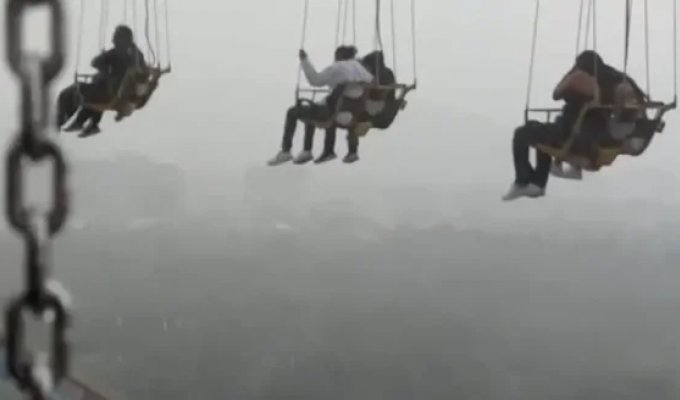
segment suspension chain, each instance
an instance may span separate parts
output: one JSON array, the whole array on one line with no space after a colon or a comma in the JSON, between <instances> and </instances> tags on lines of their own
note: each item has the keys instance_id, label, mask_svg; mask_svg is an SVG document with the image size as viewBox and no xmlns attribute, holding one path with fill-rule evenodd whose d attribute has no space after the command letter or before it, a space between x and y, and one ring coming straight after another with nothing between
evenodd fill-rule
<instances>
[{"instance_id":1,"label":"suspension chain","mask_svg":"<svg viewBox=\"0 0 680 400\"><path fill-rule=\"evenodd\" d=\"M64 13L62 0L6 0L6 22L7 60L12 72L20 82L21 109L20 116L21 124L6 156L6 215L10 225L23 238L25 249L25 291L11 301L6 310L7 362L8 370L20 390L33 400L45 400L67 374L69 353L67 334L70 317L68 306L68 293L50 279L51 267L50 249L53 237L61 231L67 219L69 201L67 189L67 166L61 147L49 137L48 133L52 125L50 115L50 86L63 68L65 47L64 42ZM47 7L51 24L49 54L43 57L27 50L23 35L26 16L30 9L41 6ZM50 187L52 199L51 210L40 210L36 204L29 204L23 196L27 185L24 174L31 168L48 161L52 167ZM28 347L25 318L29 314L46 325L50 332L50 345L44 353Z\"/></svg>"}]
</instances>

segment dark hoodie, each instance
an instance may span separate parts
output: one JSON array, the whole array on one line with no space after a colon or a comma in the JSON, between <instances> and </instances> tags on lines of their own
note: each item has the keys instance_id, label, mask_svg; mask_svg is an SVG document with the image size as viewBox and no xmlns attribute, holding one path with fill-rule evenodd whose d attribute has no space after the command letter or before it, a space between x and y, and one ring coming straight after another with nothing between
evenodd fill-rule
<instances>
[{"instance_id":1,"label":"dark hoodie","mask_svg":"<svg viewBox=\"0 0 680 400\"><path fill-rule=\"evenodd\" d=\"M371 118L373 126L380 129L386 129L392 124L398 113L401 105L396 98L396 90L388 90L386 91L381 90L373 92L370 96L372 100L380 100L385 101L385 109L379 114ZM379 51L375 51L367 55L362 59L362 63L375 78L377 85L387 86L396 84L396 79L393 71L385 65L383 52Z\"/></svg>"},{"instance_id":2,"label":"dark hoodie","mask_svg":"<svg viewBox=\"0 0 680 400\"><path fill-rule=\"evenodd\" d=\"M113 40L114 44L114 48L104 52L93 59L92 66L99 71L100 77L105 80L115 88L120 84L130 68L135 67L142 70L146 68L146 64L143 54L137 47L134 42L132 30L126 26L119 26L115 31Z\"/></svg>"},{"instance_id":3,"label":"dark hoodie","mask_svg":"<svg viewBox=\"0 0 680 400\"><path fill-rule=\"evenodd\" d=\"M379 51L375 51L370 53L363 58L361 62L374 77L378 85L387 86L396 84L396 79L393 71L385 65L383 52ZM389 102L396 100L396 91L392 90L386 93L384 99Z\"/></svg>"},{"instance_id":4,"label":"dark hoodie","mask_svg":"<svg viewBox=\"0 0 680 400\"><path fill-rule=\"evenodd\" d=\"M602 104L613 104L617 86L627 80L631 85L640 101L644 101L647 97L635 81L616 69L604 63L603 59L595 52L590 49L581 53L577 58L573 68L583 71L596 78L600 93L600 100ZM611 138L608 134L607 115L596 110L587 114L582 127L582 131L587 134L581 136L575 145L575 152L589 154L591 147L592 139L601 144L613 145ZM586 101L573 101L567 101L564 110L564 115L573 123Z\"/></svg>"},{"instance_id":5,"label":"dark hoodie","mask_svg":"<svg viewBox=\"0 0 680 400\"><path fill-rule=\"evenodd\" d=\"M644 99L646 96L635 81L623 73L604 63L601 57L594 51L588 50L581 53L577 58L574 68L579 69L587 73L596 78L601 92L601 102L604 104L612 104L614 101L614 94L616 87L626 79L630 82L636 94L640 99Z\"/></svg>"}]
</instances>

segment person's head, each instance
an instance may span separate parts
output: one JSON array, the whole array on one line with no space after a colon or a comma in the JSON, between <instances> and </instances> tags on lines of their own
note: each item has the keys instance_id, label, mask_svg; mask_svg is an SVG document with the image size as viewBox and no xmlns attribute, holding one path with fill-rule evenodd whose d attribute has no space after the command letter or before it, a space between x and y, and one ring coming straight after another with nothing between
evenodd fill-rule
<instances>
[{"instance_id":1,"label":"person's head","mask_svg":"<svg viewBox=\"0 0 680 400\"><path fill-rule=\"evenodd\" d=\"M602 101L606 103L610 103L614 101L614 93L617 85L627 79L631 85L636 94L640 99L644 99L646 95L639 87L635 81L629 78L623 73L615 68L605 63L599 54L592 50L588 50L581 53L576 59L575 68L579 69L595 77L602 92Z\"/></svg>"},{"instance_id":2,"label":"person's head","mask_svg":"<svg viewBox=\"0 0 680 400\"><path fill-rule=\"evenodd\" d=\"M133 32L131 28L125 25L120 25L115 29L113 37L113 43L116 48L125 48L133 45L134 41L134 37Z\"/></svg>"},{"instance_id":3,"label":"person's head","mask_svg":"<svg viewBox=\"0 0 680 400\"><path fill-rule=\"evenodd\" d=\"M335 60L338 61L343 61L350 60L356 58L357 52L358 52L355 46L341 46L336 49L335 54Z\"/></svg>"},{"instance_id":4,"label":"person's head","mask_svg":"<svg viewBox=\"0 0 680 400\"><path fill-rule=\"evenodd\" d=\"M603 60L600 55L596 52L591 50L586 50L579 54L576 59L575 64L575 68L579 69L589 74L594 76L605 71L606 66Z\"/></svg>"},{"instance_id":5,"label":"person's head","mask_svg":"<svg viewBox=\"0 0 680 400\"><path fill-rule=\"evenodd\" d=\"M362 60L362 64L370 71L374 71L380 69L384 69L385 67L384 55L382 51L374 51L364 56Z\"/></svg>"}]
</instances>

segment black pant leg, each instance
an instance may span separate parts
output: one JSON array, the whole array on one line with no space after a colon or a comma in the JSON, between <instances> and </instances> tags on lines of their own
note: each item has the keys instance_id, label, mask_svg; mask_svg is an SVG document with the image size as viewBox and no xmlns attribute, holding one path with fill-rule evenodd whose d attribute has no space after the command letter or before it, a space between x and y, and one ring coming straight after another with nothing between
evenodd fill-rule
<instances>
[{"instance_id":1,"label":"black pant leg","mask_svg":"<svg viewBox=\"0 0 680 400\"><path fill-rule=\"evenodd\" d=\"M530 148L529 135L532 128L529 124L516 128L513 139L513 157L516 176L515 183L519 185L526 185L532 182L534 172L529 160Z\"/></svg>"},{"instance_id":2,"label":"black pant leg","mask_svg":"<svg viewBox=\"0 0 680 400\"><path fill-rule=\"evenodd\" d=\"M349 129L347 136L348 149L348 153L353 154L354 154L358 153L359 139L357 135Z\"/></svg>"},{"instance_id":3,"label":"black pant leg","mask_svg":"<svg viewBox=\"0 0 680 400\"><path fill-rule=\"evenodd\" d=\"M311 152L313 149L314 140L314 136L316 128L314 124L310 123L305 123L305 132L303 150Z\"/></svg>"},{"instance_id":4,"label":"black pant leg","mask_svg":"<svg viewBox=\"0 0 680 400\"><path fill-rule=\"evenodd\" d=\"M549 179L551 166L552 162L552 156L537 149L536 152L536 167L534 171L532 182L539 187L546 188Z\"/></svg>"},{"instance_id":5,"label":"black pant leg","mask_svg":"<svg viewBox=\"0 0 680 400\"><path fill-rule=\"evenodd\" d=\"M58 127L63 126L77 111L79 107L79 97L76 85L71 85L60 92L57 102L57 121Z\"/></svg>"},{"instance_id":6,"label":"black pant leg","mask_svg":"<svg viewBox=\"0 0 680 400\"><path fill-rule=\"evenodd\" d=\"M101 121L103 117L103 113L100 111L94 110L90 110L89 117L89 118L91 122L91 126L95 127L99 127L98 126Z\"/></svg>"},{"instance_id":7,"label":"black pant leg","mask_svg":"<svg viewBox=\"0 0 680 400\"><path fill-rule=\"evenodd\" d=\"M297 125L297 122L300 117L302 107L295 106L290 108L287 112L284 127L283 139L282 144L282 151L286 152L290 152L292 148L293 140Z\"/></svg>"},{"instance_id":8,"label":"black pant leg","mask_svg":"<svg viewBox=\"0 0 680 400\"><path fill-rule=\"evenodd\" d=\"M89 120L93 126L98 126L98 125L102 118L103 114L102 112L84 107L82 107L78 113L75 122L75 124L82 126L86 124Z\"/></svg>"},{"instance_id":9,"label":"black pant leg","mask_svg":"<svg viewBox=\"0 0 680 400\"><path fill-rule=\"evenodd\" d=\"M326 133L323 154L334 154L335 152L334 148L336 140L337 132L337 126L332 126L326 130Z\"/></svg>"},{"instance_id":10,"label":"black pant leg","mask_svg":"<svg viewBox=\"0 0 680 400\"><path fill-rule=\"evenodd\" d=\"M89 110L85 108L81 108L78 112L76 116L76 118L74 122L75 125L82 126L89 120L90 116Z\"/></svg>"},{"instance_id":11,"label":"black pant leg","mask_svg":"<svg viewBox=\"0 0 680 400\"><path fill-rule=\"evenodd\" d=\"M326 107L315 104L307 105L294 106L289 109L287 113L284 128L282 150L287 152L291 151L298 120L311 120L326 121L328 112ZM306 133L311 131L311 134L307 134L305 138L305 148L310 142L313 146L313 135L314 125L306 126ZM309 148L311 151L311 144Z\"/></svg>"}]
</instances>

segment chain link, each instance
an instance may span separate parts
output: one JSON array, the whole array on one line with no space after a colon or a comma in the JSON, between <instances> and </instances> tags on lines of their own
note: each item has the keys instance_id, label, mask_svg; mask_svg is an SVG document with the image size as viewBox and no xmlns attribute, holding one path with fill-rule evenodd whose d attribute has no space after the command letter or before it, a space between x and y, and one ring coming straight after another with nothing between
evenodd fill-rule
<instances>
[{"instance_id":1,"label":"chain link","mask_svg":"<svg viewBox=\"0 0 680 400\"><path fill-rule=\"evenodd\" d=\"M61 0L7 0L6 21L7 58L10 68L21 84L21 126L6 156L6 211L8 222L22 237L25 247L25 291L9 304L5 316L7 343L7 356L8 370L19 388L34 400L45 400L68 372L69 351L67 333L69 323L68 294L60 289L56 282L50 281L51 265L50 250L53 237L62 230L68 215L67 166L60 146L49 137L50 123L50 86L63 67L65 50L64 41L64 12ZM50 17L51 27L49 55L43 57L26 51L23 35L23 26L29 8L46 5ZM50 188L52 197L51 209L47 211L39 210L36 205L27 204L23 194L26 187L24 176L29 168L48 161L52 167ZM51 343L45 354L29 349L26 340L26 327L24 319L26 315L33 315L49 327Z\"/></svg>"}]
</instances>

